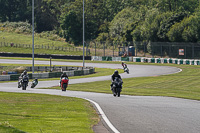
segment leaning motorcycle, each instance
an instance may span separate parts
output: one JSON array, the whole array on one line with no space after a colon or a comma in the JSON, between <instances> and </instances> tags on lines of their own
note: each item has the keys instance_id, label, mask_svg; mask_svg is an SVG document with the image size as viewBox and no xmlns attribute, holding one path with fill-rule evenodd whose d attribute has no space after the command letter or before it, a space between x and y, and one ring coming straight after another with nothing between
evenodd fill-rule
<instances>
[{"instance_id":1,"label":"leaning motorcycle","mask_svg":"<svg viewBox=\"0 0 200 133\"><path fill-rule=\"evenodd\" d=\"M22 84L22 78L19 78L18 83L18 88L21 88Z\"/></svg>"},{"instance_id":2,"label":"leaning motorcycle","mask_svg":"<svg viewBox=\"0 0 200 133\"><path fill-rule=\"evenodd\" d=\"M26 90L26 89L28 85L29 80L27 75L24 75L22 78L21 82L22 90Z\"/></svg>"},{"instance_id":3,"label":"leaning motorcycle","mask_svg":"<svg viewBox=\"0 0 200 133\"><path fill-rule=\"evenodd\" d=\"M33 80L31 84L31 88L34 88L38 83L38 81L37 80Z\"/></svg>"},{"instance_id":4,"label":"leaning motorcycle","mask_svg":"<svg viewBox=\"0 0 200 133\"><path fill-rule=\"evenodd\" d=\"M112 88L113 96L117 96L120 97L120 95L122 87L123 82L122 79L121 79L117 77L116 77L113 82L112 84Z\"/></svg>"},{"instance_id":5,"label":"leaning motorcycle","mask_svg":"<svg viewBox=\"0 0 200 133\"><path fill-rule=\"evenodd\" d=\"M66 91L66 89L68 86L69 79L67 77L63 77L61 80L61 87L62 91Z\"/></svg>"},{"instance_id":6,"label":"leaning motorcycle","mask_svg":"<svg viewBox=\"0 0 200 133\"><path fill-rule=\"evenodd\" d=\"M124 68L124 73L125 71L128 75L129 74L129 70L126 66L126 68Z\"/></svg>"}]
</instances>

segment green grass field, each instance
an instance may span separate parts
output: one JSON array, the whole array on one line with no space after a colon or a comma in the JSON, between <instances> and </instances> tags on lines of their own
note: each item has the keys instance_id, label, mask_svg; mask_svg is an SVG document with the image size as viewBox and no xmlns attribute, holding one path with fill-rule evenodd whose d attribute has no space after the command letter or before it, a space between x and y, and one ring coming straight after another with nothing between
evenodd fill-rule
<instances>
[{"instance_id":1,"label":"green grass field","mask_svg":"<svg viewBox=\"0 0 200 133\"><path fill-rule=\"evenodd\" d=\"M38 37L40 36L35 36L34 41L34 46L35 48L34 53L37 54L52 54L71 55L83 55L83 53L82 46L75 46L63 41L55 41L48 39ZM32 53L32 35L19 34L15 33L7 32L0 32L0 52L22 53ZM97 49L96 54L99 55L103 55L103 50ZM23 44L26 46L24 47L16 47L16 44ZM94 55L94 49L90 49L90 54ZM11 48L10 43L14 43L14 46L12 47ZM67 49L62 50L61 46L62 47L64 48L67 47ZM110 52L112 53L112 49L111 51L109 49L109 53ZM58 51L58 47L60 47L59 49ZM108 52L107 50L106 53ZM7 45L8 43L8 47ZM39 49L38 47L39 45ZM43 45L43 49L42 47ZM53 50L52 48L53 46ZM69 49L70 47L70 51Z\"/></svg>"},{"instance_id":2,"label":"green grass field","mask_svg":"<svg viewBox=\"0 0 200 133\"><path fill-rule=\"evenodd\" d=\"M93 133L92 126L98 123L99 118L91 104L87 101L81 99L58 96L47 95L39 94L32 94L12 93L8 93L0 92L0 133L22 133L26 132L33 133L87 133Z\"/></svg>"}]
</instances>

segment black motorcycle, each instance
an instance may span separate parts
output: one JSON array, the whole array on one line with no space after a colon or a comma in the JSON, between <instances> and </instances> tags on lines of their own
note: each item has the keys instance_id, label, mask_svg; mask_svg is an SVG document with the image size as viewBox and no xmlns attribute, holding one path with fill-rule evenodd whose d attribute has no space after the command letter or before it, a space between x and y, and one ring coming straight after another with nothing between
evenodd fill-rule
<instances>
[{"instance_id":1,"label":"black motorcycle","mask_svg":"<svg viewBox=\"0 0 200 133\"><path fill-rule=\"evenodd\" d=\"M24 75L21 80L21 84L22 90L26 90L26 89L28 85L29 80L28 75Z\"/></svg>"},{"instance_id":2,"label":"black motorcycle","mask_svg":"<svg viewBox=\"0 0 200 133\"><path fill-rule=\"evenodd\" d=\"M113 93L113 96L117 96L120 97L120 95L122 87L123 82L122 79L121 79L117 77L115 77L114 81L112 83L112 89L111 89Z\"/></svg>"}]
</instances>

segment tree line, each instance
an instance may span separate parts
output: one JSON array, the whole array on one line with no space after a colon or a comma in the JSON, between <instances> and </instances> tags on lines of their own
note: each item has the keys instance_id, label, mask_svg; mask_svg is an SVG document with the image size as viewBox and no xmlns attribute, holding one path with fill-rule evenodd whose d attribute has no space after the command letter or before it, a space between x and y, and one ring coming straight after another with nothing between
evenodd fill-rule
<instances>
[{"instance_id":1,"label":"tree line","mask_svg":"<svg viewBox=\"0 0 200 133\"><path fill-rule=\"evenodd\" d=\"M85 36L86 40L102 41L107 42L118 43L134 41L170 42L200 42L200 5L199 0L85 0ZM66 39L67 42L73 43L76 45L80 45L82 41L82 34L83 0L35 0L35 30L39 33L45 31L55 31L60 36ZM0 22L27 22L31 24L32 18L32 0L0 0Z\"/></svg>"}]
</instances>

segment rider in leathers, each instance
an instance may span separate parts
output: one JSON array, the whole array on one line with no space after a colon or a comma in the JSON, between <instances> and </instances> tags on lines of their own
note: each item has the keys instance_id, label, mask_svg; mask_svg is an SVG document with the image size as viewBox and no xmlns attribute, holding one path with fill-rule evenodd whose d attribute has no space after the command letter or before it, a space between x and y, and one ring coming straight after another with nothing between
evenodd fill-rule
<instances>
[{"instance_id":1,"label":"rider in leathers","mask_svg":"<svg viewBox=\"0 0 200 133\"><path fill-rule=\"evenodd\" d=\"M115 79L115 77L117 77L121 79L121 76L120 76L118 71L116 69L115 71L111 78L112 79L111 90L112 90L113 83Z\"/></svg>"},{"instance_id":2,"label":"rider in leathers","mask_svg":"<svg viewBox=\"0 0 200 133\"><path fill-rule=\"evenodd\" d=\"M68 78L67 74L64 72L61 76L60 78L60 82L59 86L61 86L61 81L63 77L64 77Z\"/></svg>"},{"instance_id":3,"label":"rider in leathers","mask_svg":"<svg viewBox=\"0 0 200 133\"><path fill-rule=\"evenodd\" d=\"M23 76L27 75L28 78L27 71L25 69L22 74L20 76L18 80L18 88L20 88L20 85L22 81ZM29 77L28 80L29 82Z\"/></svg>"}]
</instances>

